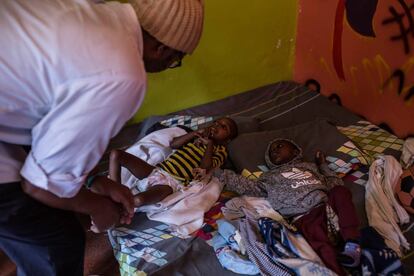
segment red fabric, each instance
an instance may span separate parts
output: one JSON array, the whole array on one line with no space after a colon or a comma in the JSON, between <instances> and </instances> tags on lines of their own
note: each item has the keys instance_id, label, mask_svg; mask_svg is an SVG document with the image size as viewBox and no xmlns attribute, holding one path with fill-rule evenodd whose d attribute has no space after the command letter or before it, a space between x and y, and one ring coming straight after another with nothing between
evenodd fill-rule
<instances>
[{"instance_id":1,"label":"red fabric","mask_svg":"<svg viewBox=\"0 0 414 276\"><path fill-rule=\"evenodd\" d=\"M295 222L296 227L301 231L304 237L319 256L327 267L329 268L339 275L346 275L344 270L337 261L336 258L338 252L329 240L327 222L326 205L315 208ZM350 239L355 240L359 240L359 224L357 215L352 200L352 196L350 192L346 187L340 186L336 186L328 192L328 203L338 216L338 219L341 235L344 240Z\"/></svg>"}]
</instances>

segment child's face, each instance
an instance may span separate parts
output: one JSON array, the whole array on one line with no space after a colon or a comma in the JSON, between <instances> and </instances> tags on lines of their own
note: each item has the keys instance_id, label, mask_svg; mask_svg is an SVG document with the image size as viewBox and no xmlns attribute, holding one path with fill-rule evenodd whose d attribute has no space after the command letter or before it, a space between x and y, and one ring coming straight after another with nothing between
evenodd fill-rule
<instances>
[{"instance_id":1,"label":"child's face","mask_svg":"<svg viewBox=\"0 0 414 276\"><path fill-rule=\"evenodd\" d=\"M290 161L294 158L296 157L299 152L297 148L292 144L287 141L281 140L275 142L271 144L269 151L269 156L272 163L278 165L284 164Z\"/></svg>"},{"instance_id":2,"label":"child's face","mask_svg":"<svg viewBox=\"0 0 414 276\"><path fill-rule=\"evenodd\" d=\"M213 122L213 123L210 127L210 138L217 142L225 142L230 139L231 133L231 128L229 120L226 118L222 118Z\"/></svg>"}]
</instances>

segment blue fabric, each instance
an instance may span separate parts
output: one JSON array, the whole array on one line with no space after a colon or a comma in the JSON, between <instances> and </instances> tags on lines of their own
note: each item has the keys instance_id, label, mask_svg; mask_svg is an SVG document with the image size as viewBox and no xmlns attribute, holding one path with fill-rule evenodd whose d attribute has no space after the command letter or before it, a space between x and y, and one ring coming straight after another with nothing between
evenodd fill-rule
<instances>
[{"instance_id":1,"label":"blue fabric","mask_svg":"<svg viewBox=\"0 0 414 276\"><path fill-rule=\"evenodd\" d=\"M260 218L258 222L261 234L265 241L266 245L269 255L273 257L284 258L297 258L298 256L291 251L290 248L291 246L288 241L283 234L282 228L281 224L277 223L273 223L274 221L269 218Z\"/></svg>"},{"instance_id":2,"label":"blue fabric","mask_svg":"<svg viewBox=\"0 0 414 276\"><path fill-rule=\"evenodd\" d=\"M245 244L247 253L250 260L257 266L260 271L261 275L277 275L281 276L284 275L288 276L297 274L293 270L281 263L277 261L272 257L269 254L260 232L257 220L247 213L245 219L240 220L239 226L241 235Z\"/></svg>"},{"instance_id":3,"label":"blue fabric","mask_svg":"<svg viewBox=\"0 0 414 276\"><path fill-rule=\"evenodd\" d=\"M231 248L236 251L240 251L239 245L237 243L234 239L234 234L235 236L236 229L231 223L226 220L222 219L218 220L216 222L218 226L218 231L223 238L224 238L228 245L230 245Z\"/></svg>"},{"instance_id":4,"label":"blue fabric","mask_svg":"<svg viewBox=\"0 0 414 276\"><path fill-rule=\"evenodd\" d=\"M239 247L237 243L234 239L236 228L230 223L223 219L217 220L218 231L212 239L212 243L217 257L219 261L224 268L239 274L254 275L259 274L258 268L249 260L245 257L239 254Z\"/></svg>"},{"instance_id":5,"label":"blue fabric","mask_svg":"<svg viewBox=\"0 0 414 276\"><path fill-rule=\"evenodd\" d=\"M299 233L289 230L280 223L269 218L260 218L258 221L259 230L264 242L266 253L270 256L272 261L277 264L285 267L285 270L297 275L306 275L329 276L336 275L335 273L326 267L324 265L309 245L305 246L306 241Z\"/></svg>"}]
</instances>

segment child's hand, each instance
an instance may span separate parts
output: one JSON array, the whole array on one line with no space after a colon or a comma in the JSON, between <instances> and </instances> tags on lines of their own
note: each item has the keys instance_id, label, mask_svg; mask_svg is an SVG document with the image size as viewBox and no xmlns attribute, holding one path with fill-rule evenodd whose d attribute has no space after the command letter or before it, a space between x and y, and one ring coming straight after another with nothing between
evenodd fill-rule
<instances>
[{"instance_id":1,"label":"child's hand","mask_svg":"<svg viewBox=\"0 0 414 276\"><path fill-rule=\"evenodd\" d=\"M207 181L208 183L211 178L212 174L212 170L210 171L205 170L207 169L199 168L194 168L192 171L193 176L194 180L196 180L201 181L207 179L209 180Z\"/></svg>"},{"instance_id":2,"label":"child's hand","mask_svg":"<svg viewBox=\"0 0 414 276\"><path fill-rule=\"evenodd\" d=\"M194 142L194 144L198 147L203 146L201 145L206 145L211 144L214 142L210 139L209 139L202 137L198 137Z\"/></svg>"},{"instance_id":3,"label":"child's hand","mask_svg":"<svg viewBox=\"0 0 414 276\"><path fill-rule=\"evenodd\" d=\"M199 137L208 139L211 138L212 134L211 127L205 127L207 128L203 128L196 131L196 136Z\"/></svg>"},{"instance_id":4,"label":"child's hand","mask_svg":"<svg viewBox=\"0 0 414 276\"><path fill-rule=\"evenodd\" d=\"M322 164L326 163L326 159L325 154L321 151L318 150L315 155L315 162L319 167Z\"/></svg>"}]
</instances>

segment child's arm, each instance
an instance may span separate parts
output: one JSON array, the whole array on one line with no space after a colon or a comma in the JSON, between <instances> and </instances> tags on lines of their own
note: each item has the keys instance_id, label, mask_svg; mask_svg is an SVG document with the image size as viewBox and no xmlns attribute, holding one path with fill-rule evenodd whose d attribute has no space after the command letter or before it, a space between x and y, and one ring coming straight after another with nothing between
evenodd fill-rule
<instances>
[{"instance_id":1,"label":"child's arm","mask_svg":"<svg viewBox=\"0 0 414 276\"><path fill-rule=\"evenodd\" d=\"M173 139L170 143L170 147L173 149L177 149L188 143L198 137L208 137L209 135L210 129L208 128L204 128L199 130L187 133L181 136L173 138Z\"/></svg>"},{"instance_id":2,"label":"child's arm","mask_svg":"<svg viewBox=\"0 0 414 276\"><path fill-rule=\"evenodd\" d=\"M173 149L177 149L181 147L191 141L197 136L196 132L192 131L194 132L190 132L178 137L173 138L173 139L170 143L170 147Z\"/></svg>"},{"instance_id":3,"label":"child's arm","mask_svg":"<svg viewBox=\"0 0 414 276\"><path fill-rule=\"evenodd\" d=\"M317 151L315 157L315 162L318 166L320 173L325 177L326 181L326 185L330 188L340 185L341 187L343 184L343 180L338 177L336 173L329 169L328 165L327 165L325 156L321 151Z\"/></svg>"},{"instance_id":4,"label":"child's arm","mask_svg":"<svg viewBox=\"0 0 414 276\"><path fill-rule=\"evenodd\" d=\"M224 146L219 146L218 148L217 146L213 153L212 160L212 167L215 168L221 168L225 163L228 155L227 148Z\"/></svg>"},{"instance_id":5,"label":"child's arm","mask_svg":"<svg viewBox=\"0 0 414 276\"><path fill-rule=\"evenodd\" d=\"M212 140L203 138L199 138L201 143L205 144L206 146L206 148L203 156L200 163L200 168L205 169L208 171L212 169L213 167L213 158L214 144Z\"/></svg>"},{"instance_id":6,"label":"child's arm","mask_svg":"<svg viewBox=\"0 0 414 276\"><path fill-rule=\"evenodd\" d=\"M199 139L195 142L203 143L207 147L204 154L203 158L201 160L200 168L208 170L207 171L207 172L215 168L219 168L224 164L228 154L226 149L224 146L220 146L214 147L214 143L212 140L204 138L197 138Z\"/></svg>"},{"instance_id":7,"label":"child's arm","mask_svg":"<svg viewBox=\"0 0 414 276\"><path fill-rule=\"evenodd\" d=\"M135 156L124 151L118 150L112 150L110 155L109 174L110 179L116 182L121 183L120 171L121 173L121 167L124 167L130 171L134 176L140 179L147 177L153 170L155 167L147 163L141 159Z\"/></svg>"},{"instance_id":8,"label":"child's arm","mask_svg":"<svg viewBox=\"0 0 414 276\"><path fill-rule=\"evenodd\" d=\"M226 189L237 193L241 195L253 196L258 197L266 197L267 193L260 181L251 180L239 175L234 172L230 170L224 170L218 169L214 171L213 175L217 177L220 181L226 185Z\"/></svg>"}]
</instances>

